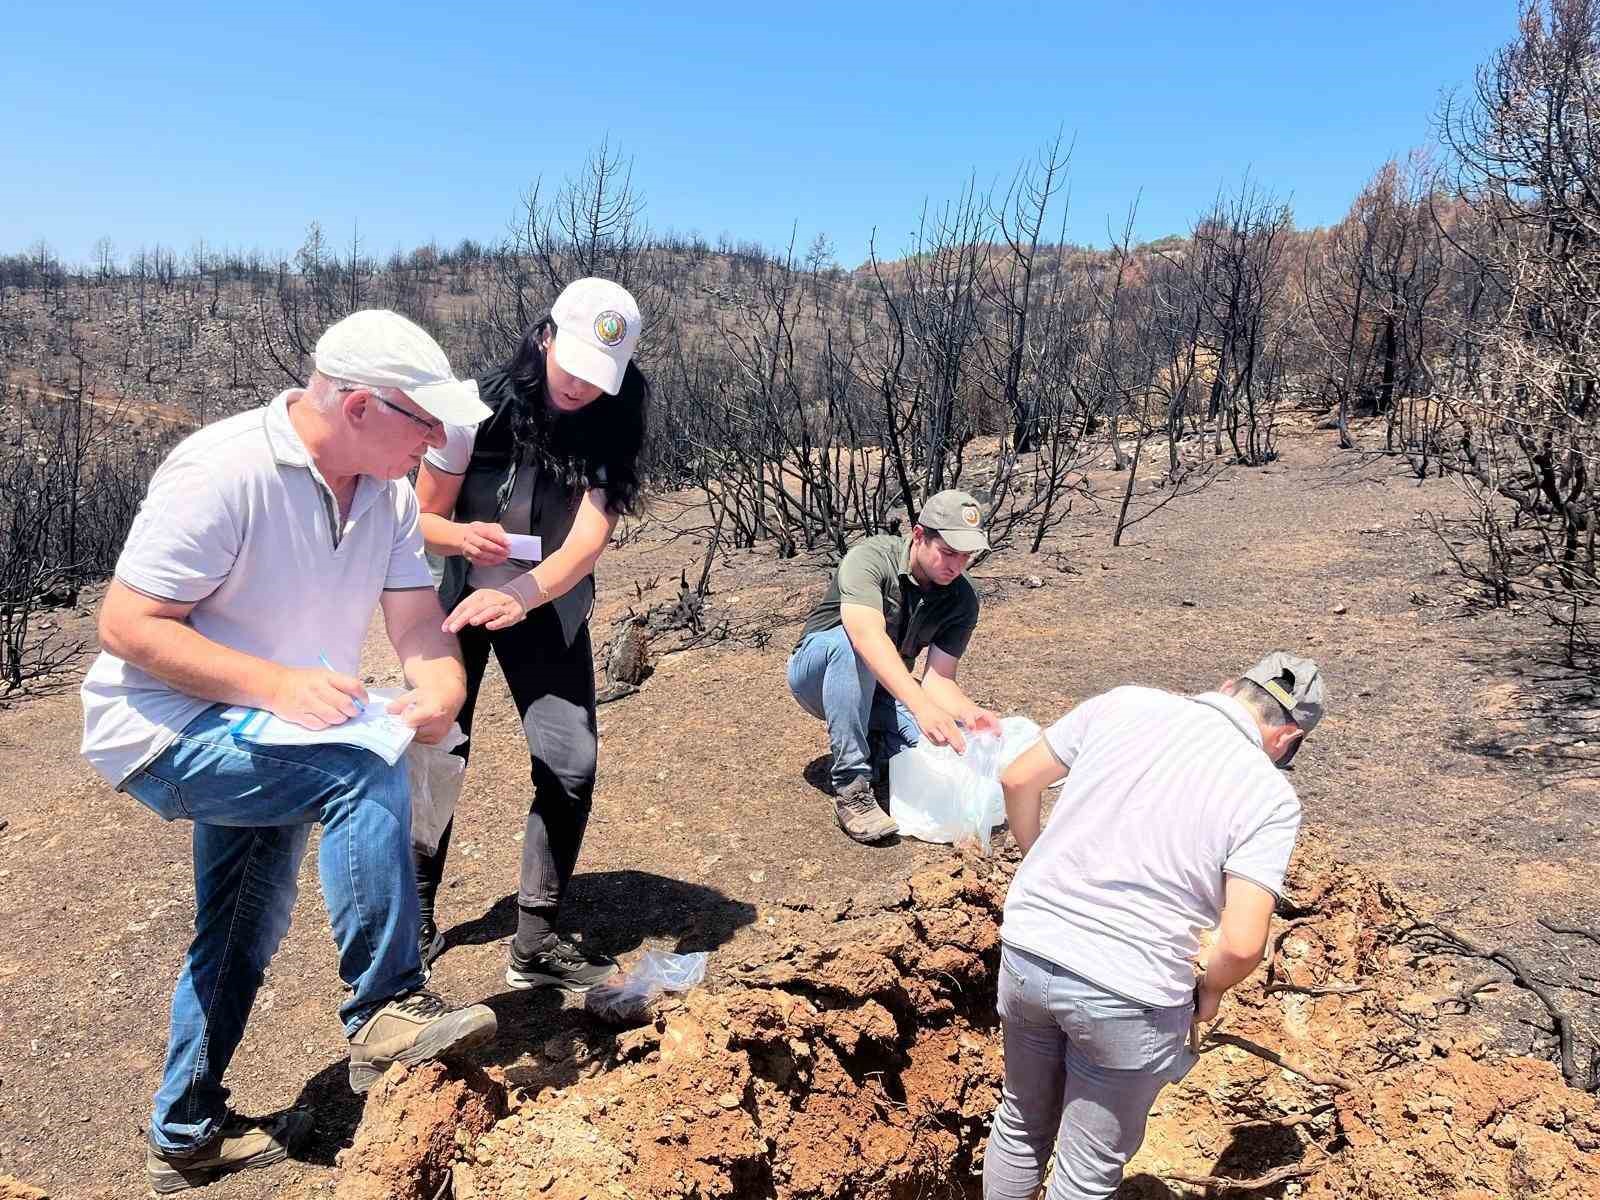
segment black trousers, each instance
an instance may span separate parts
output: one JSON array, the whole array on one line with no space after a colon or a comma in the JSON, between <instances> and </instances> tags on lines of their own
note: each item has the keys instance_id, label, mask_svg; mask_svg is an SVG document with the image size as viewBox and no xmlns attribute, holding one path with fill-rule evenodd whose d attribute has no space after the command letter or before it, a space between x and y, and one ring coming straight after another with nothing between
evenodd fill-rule
<instances>
[{"instance_id":1,"label":"black trousers","mask_svg":"<svg viewBox=\"0 0 1600 1200\"><path fill-rule=\"evenodd\" d=\"M555 612L547 605L534 610L523 622L497 632L470 625L459 636L467 677L467 698L457 720L470 737L475 708L491 649L506 676L530 752L532 793L525 827L518 898L519 908L545 911L553 920L576 864L590 813L597 766L596 697L591 639L586 623L568 645ZM448 825L434 855L416 854L418 887L424 918L431 918L453 830ZM471 742L455 751L466 758Z\"/></svg>"}]
</instances>

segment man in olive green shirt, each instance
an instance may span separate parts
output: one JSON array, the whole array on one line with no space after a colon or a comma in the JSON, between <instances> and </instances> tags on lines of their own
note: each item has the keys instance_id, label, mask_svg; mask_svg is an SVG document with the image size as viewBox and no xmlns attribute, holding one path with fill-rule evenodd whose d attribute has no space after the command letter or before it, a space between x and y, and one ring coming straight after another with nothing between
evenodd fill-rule
<instances>
[{"instance_id":1,"label":"man in olive green shirt","mask_svg":"<svg viewBox=\"0 0 1600 1200\"><path fill-rule=\"evenodd\" d=\"M973 702L956 683L956 671L978 621L978 595L963 573L974 553L989 548L978 503L967 493L947 489L926 501L910 534L872 536L850 550L841 561L825 596L810 614L788 665L788 686L804 710L827 723L832 754L832 776L838 823L850 837L861 842L877 841L897 831L895 823L879 806L870 787L874 761L868 737L880 736L884 759L924 738L964 751L963 729L998 728L996 715ZM923 649L928 650L927 668L920 683L910 672Z\"/></svg>"}]
</instances>

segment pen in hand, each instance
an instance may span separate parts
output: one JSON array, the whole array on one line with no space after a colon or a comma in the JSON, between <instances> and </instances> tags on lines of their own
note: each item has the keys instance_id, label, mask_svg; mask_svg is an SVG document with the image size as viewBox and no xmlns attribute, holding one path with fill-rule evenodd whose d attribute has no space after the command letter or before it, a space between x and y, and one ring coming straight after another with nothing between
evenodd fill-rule
<instances>
[{"instance_id":1,"label":"pen in hand","mask_svg":"<svg viewBox=\"0 0 1600 1200\"><path fill-rule=\"evenodd\" d=\"M325 653L319 653L318 657L320 665L331 673L340 674L331 662ZM358 711L351 716L359 716L361 710L365 708L368 699L363 688L363 695L357 699Z\"/></svg>"}]
</instances>

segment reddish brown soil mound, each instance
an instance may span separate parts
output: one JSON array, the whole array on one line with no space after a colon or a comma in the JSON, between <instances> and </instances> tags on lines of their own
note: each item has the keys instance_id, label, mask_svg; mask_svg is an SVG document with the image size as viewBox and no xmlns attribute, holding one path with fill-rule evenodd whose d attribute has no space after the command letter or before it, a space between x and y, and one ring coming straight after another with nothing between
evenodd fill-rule
<instances>
[{"instance_id":1,"label":"reddish brown soil mound","mask_svg":"<svg viewBox=\"0 0 1600 1200\"><path fill-rule=\"evenodd\" d=\"M1201 1184L1208 1178L1261 1182L1253 1190L1221 1185L1227 1194L1278 1196L1297 1186L1320 1200L1478 1200L1520 1196L1600 1197L1600 1108L1593 1097L1567 1087L1552 1064L1526 1058L1488 1058L1481 1022L1466 1015L1487 964L1428 955L1415 947L1415 935L1426 928L1388 890L1326 855L1315 838L1304 838L1290 877L1293 917L1275 926L1271 964L1227 1003L1200 1062L1182 1084L1164 1092L1130 1177L1143 1173L1146 1184L1130 1182L1127 1196L1169 1197L1168 1185ZM1547 1182L1527 1191L1530 1169Z\"/></svg>"},{"instance_id":2,"label":"reddish brown soil mound","mask_svg":"<svg viewBox=\"0 0 1600 1200\"><path fill-rule=\"evenodd\" d=\"M777 954L661 1010L653 1023L615 1038L552 1039L504 1118L488 1128L498 1093L493 1079L431 1071L374 1092L359 1141L347 1158L340 1196L432 1197L452 1159L456 1200L615 1197L902 1198L973 1194L1002 1068L992 1013L998 918L1011 864L971 855L922 872L877 905L806 914L809 924ZM1162 1198L1210 1187L1236 1194L1449 1199L1600 1196L1600 1108L1541 1061L1485 1058L1484 1039L1448 1016L1471 1005L1449 964L1412 948L1417 922L1389 892L1305 843L1291 879L1292 915L1275 929L1271 967L1230 1001L1195 1071L1161 1097L1123 1196Z\"/></svg>"},{"instance_id":3,"label":"reddish brown soil mound","mask_svg":"<svg viewBox=\"0 0 1600 1200\"><path fill-rule=\"evenodd\" d=\"M0 1176L0 1200L49 1200L48 1194L44 1191L18 1181L12 1175Z\"/></svg>"},{"instance_id":4,"label":"reddish brown soil mound","mask_svg":"<svg viewBox=\"0 0 1600 1200\"><path fill-rule=\"evenodd\" d=\"M937 1181L968 1179L1001 1071L989 1011L1002 874L995 864L973 861L919 874L881 909L832 921L817 916L814 940L793 941L776 959L739 972L738 987L695 993L652 1025L622 1036L613 1050L613 1067L564 1090L534 1087L521 1095L512 1116L483 1138L456 1171L456 1197L582 1197L911 1196Z\"/></svg>"},{"instance_id":5,"label":"reddish brown soil mound","mask_svg":"<svg viewBox=\"0 0 1600 1200\"><path fill-rule=\"evenodd\" d=\"M430 1063L410 1073L396 1066L372 1089L355 1143L340 1157L344 1171L337 1193L339 1200L387 1200L392 1197L435 1197L445 1191L457 1155L484 1135L505 1112L505 1090L498 1079L474 1067Z\"/></svg>"},{"instance_id":6,"label":"reddish brown soil mound","mask_svg":"<svg viewBox=\"0 0 1600 1200\"><path fill-rule=\"evenodd\" d=\"M1340 1097L1337 1123L1349 1145L1307 1189L1308 1197L1380 1196L1397 1200L1448 1195L1460 1200L1545 1198L1549 1200L1589 1200L1600 1195L1600 1113L1592 1099L1566 1087L1554 1065L1520 1058L1486 1063L1455 1052L1443 1058L1410 1065L1378 1082L1371 1090Z\"/></svg>"}]
</instances>

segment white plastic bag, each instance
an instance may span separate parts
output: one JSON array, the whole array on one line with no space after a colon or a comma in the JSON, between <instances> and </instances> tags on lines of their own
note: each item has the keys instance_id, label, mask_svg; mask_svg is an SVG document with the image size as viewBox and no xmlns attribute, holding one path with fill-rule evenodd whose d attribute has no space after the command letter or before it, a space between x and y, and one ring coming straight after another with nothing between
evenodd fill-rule
<instances>
[{"instance_id":1,"label":"white plastic bag","mask_svg":"<svg viewBox=\"0 0 1600 1200\"><path fill-rule=\"evenodd\" d=\"M967 733L965 754L923 742L893 757L889 763L890 815L898 822L900 834L929 842L952 843L975 838L987 852L991 829L1005 822L1004 799L998 778L1005 767L1040 737L1039 726L1026 717L1014 716L1003 719L1000 733Z\"/></svg>"},{"instance_id":2,"label":"white plastic bag","mask_svg":"<svg viewBox=\"0 0 1600 1200\"><path fill-rule=\"evenodd\" d=\"M585 997L585 1009L599 1016L618 1023L641 1019L647 1015L650 1003L663 992L684 992L703 981L707 970L708 952L681 954L646 950L633 968L590 990Z\"/></svg>"},{"instance_id":3,"label":"white plastic bag","mask_svg":"<svg viewBox=\"0 0 1600 1200\"><path fill-rule=\"evenodd\" d=\"M452 724L451 729L438 744L427 745L413 740L406 750L405 757L412 802L412 845L429 856L435 852L457 805L464 781L465 760L449 752L468 740L458 725Z\"/></svg>"}]
</instances>

